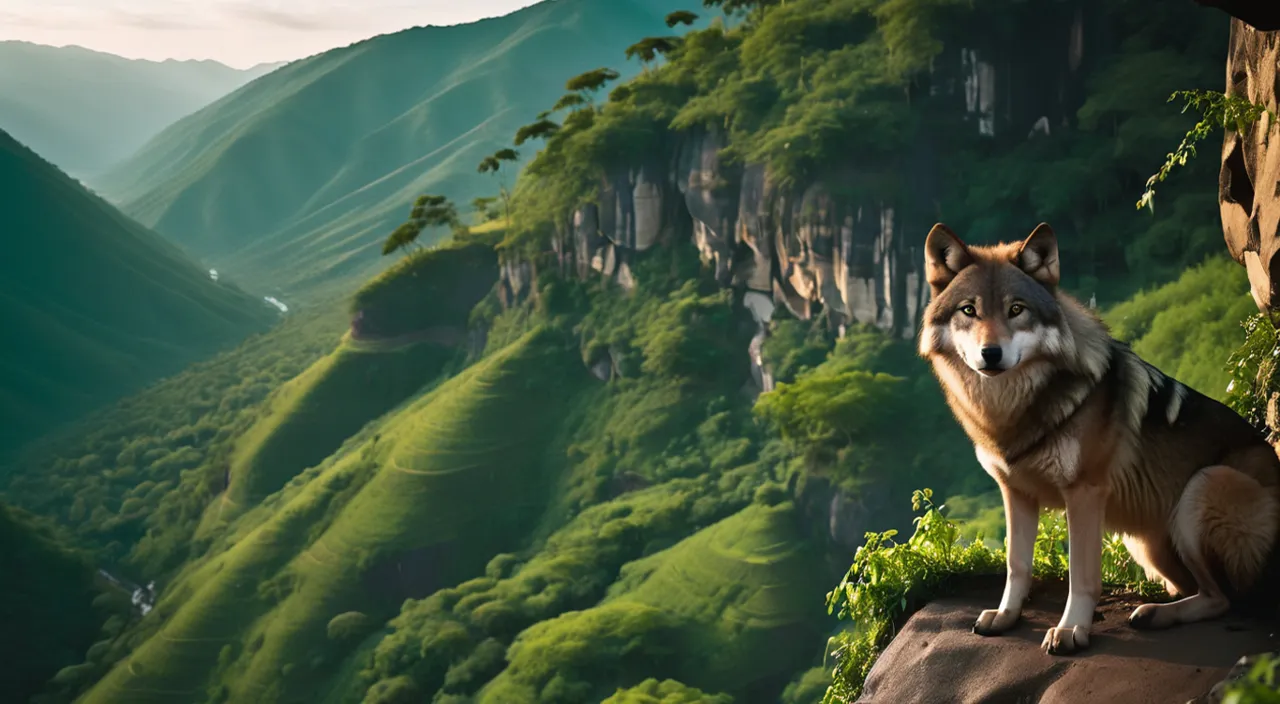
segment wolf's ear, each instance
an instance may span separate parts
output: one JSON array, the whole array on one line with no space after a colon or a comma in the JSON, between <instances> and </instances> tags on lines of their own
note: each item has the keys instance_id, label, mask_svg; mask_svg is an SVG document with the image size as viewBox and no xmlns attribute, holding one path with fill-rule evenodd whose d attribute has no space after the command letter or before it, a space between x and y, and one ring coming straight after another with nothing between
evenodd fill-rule
<instances>
[{"instance_id":1,"label":"wolf's ear","mask_svg":"<svg viewBox=\"0 0 1280 704\"><path fill-rule=\"evenodd\" d=\"M1046 223L1040 223L1023 242L1018 252L1015 262L1023 271L1047 287L1052 289L1058 285L1060 278L1059 254L1056 235L1051 227Z\"/></svg>"},{"instance_id":2,"label":"wolf's ear","mask_svg":"<svg viewBox=\"0 0 1280 704\"><path fill-rule=\"evenodd\" d=\"M954 232L943 223L936 223L928 234L925 245L925 267L926 279L931 287L934 296L940 294L960 272L973 263L973 258L967 247Z\"/></svg>"}]
</instances>

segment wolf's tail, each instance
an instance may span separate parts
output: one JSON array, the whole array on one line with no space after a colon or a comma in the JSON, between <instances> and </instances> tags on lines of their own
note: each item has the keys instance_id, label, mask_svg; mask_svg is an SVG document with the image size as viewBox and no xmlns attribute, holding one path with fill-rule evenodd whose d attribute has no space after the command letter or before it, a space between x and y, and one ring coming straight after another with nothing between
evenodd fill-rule
<instances>
[{"instance_id":1,"label":"wolf's tail","mask_svg":"<svg viewBox=\"0 0 1280 704\"><path fill-rule=\"evenodd\" d=\"M1255 592L1274 576L1280 576L1280 562L1275 548L1280 537L1280 496L1273 487L1265 487L1252 477L1231 467L1217 466L1201 470L1189 482L1175 510L1173 525L1174 542L1184 558L1194 554L1220 570L1230 584L1223 586L1238 595Z\"/></svg>"}]
</instances>

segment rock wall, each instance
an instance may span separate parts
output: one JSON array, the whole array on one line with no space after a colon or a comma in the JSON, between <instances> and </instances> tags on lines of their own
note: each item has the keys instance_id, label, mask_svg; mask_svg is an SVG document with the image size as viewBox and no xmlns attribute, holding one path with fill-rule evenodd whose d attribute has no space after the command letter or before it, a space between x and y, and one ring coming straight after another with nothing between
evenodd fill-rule
<instances>
[{"instance_id":1,"label":"rock wall","mask_svg":"<svg viewBox=\"0 0 1280 704\"><path fill-rule=\"evenodd\" d=\"M1277 127L1269 115L1264 114L1261 120L1242 132L1228 128L1224 141L1219 182L1219 202L1226 244L1233 258L1247 268L1253 297L1260 310L1268 313L1280 306L1280 293L1276 287L1280 266L1275 254L1280 247L1280 146L1271 146ZM1259 31L1235 18L1231 25L1226 71L1226 93L1265 105L1273 114L1278 110L1277 93L1280 88L1276 66L1280 59L1280 32Z\"/></svg>"},{"instance_id":2,"label":"rock wall","mask_svg":"<svg viewBox=\"0 0 1280 704\"><path fill-rule=\"evenodd\" d=\"M869 324L900 338L912 338L927 300L921 249L928 229L946 214L941 211L950 138L1020 140L1068 127L1084 96L1083 84L1098 46L1107 46L1100 0L1067 0L989 16L976 14L954 29L954 38L910 96L922 122L911 145L888 163L843 166L840 175L801 185L783 185L761 164L726 164L721 157L725 139L714 131L674 134L666 156L616 172L602 173L598 200L567 215L553 239L553 258L565 275L610 277L629 288L634 282L630 261L659 243L692 242L719 282L755 294L751 307L761 325L761 335L751 347L754 360L767 328L762 295L802 320L825 314L836 331L855 324ZM532 291L532 269L525 263L504 264L503 299L511 303ZM758 382L767 386L767 370L756 369Z\"/></svg>"}]
</instances>

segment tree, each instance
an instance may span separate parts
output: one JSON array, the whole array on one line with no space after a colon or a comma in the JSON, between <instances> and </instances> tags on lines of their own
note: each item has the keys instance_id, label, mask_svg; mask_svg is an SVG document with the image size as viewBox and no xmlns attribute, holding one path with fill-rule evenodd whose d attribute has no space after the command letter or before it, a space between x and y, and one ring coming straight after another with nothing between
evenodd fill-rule
<instances>
[{"instance_id":1,"label":"tree","mask_svg":"<svg viewBox=\"0 0 1280 704\"><path fill-rule=\"evenodd\" d=\"M385 242L382 251L384 256L416 244L416 240L426 228L431 228L447 226L456 231L465 230L459 219L455 205L444 196L436 195L422 195L415 201L408 220L396 228Z\"/></svg>"},{"instance_id":2,"label":"tree","mask_svg":"<svg viewBox=\"0 0 1280 704\"><path fill-rule=\"evenodd\" d=\"M626 49L626 59L637 57L647 66L656 59L658 55L665 55L676 49L679 44L679 37L647 37L632 45Z\"/></svg>"},{"instance_id":3,"label":"tree","mask_svg":"<svg viewBox=\"0 0 1280 704\"><path fill-rule=\"evenodd\" d=\"M593 94L610 82L619 78L619 72L606 68L599 68L576 76L567 81L566 86L567 91L589 94Z\"/></svg>"},{"instance_id":4,"label":"tree","mask_svg":"<svg viewBox=\"0 0 1280 704\"><path fill-rule=\"evenodd\" d=\"M478 168L479 173L492 173L499 177L504 162L518 162L519 154L516 150L509 148L504 148L483 159ZM510 194L504 182L499 181L500 194L503 200L506 220L510 223L511 211ZM517 144L523 143L518 132L517 137ZM520 128L522 132L526 128Z\"/></svg>"},{"instance_id":5,"label":"tree","mask_svg":"<svg viewBox=\"0 0 1280 704\"><path fill-rule=\"evenodd\" d=\"M568 93L560 98L550 112L559 112L566 109L577 109L588 102L586 98L580 93Z\"/></svg>"},{"instance_id":6,"label":"tree","mask_svg":"<svg viewBox=\"0 0 1280 704\"><path fill-rule=\"evenodd\" d=\"M517 131L514 142L515 146L520 146L530 139L544 139L554 134L561 127L558 123L544 118L536 122L522 127Z\"/></svg>"},{"instance_id":7,"label":"tree","mask_svg":"<svg viewBox=\"0 0 1280 704\"><path fill-rule=\"evenodd\" d=\"M691 26L699 17L695 12L681 10L673 12L667 15L665 19L666 25L670 28L674 28L679 25Z\"/></svg>"},{"instance_id":8,"label":"tree","mask_svg":"<svg viewBox=\"0 0 1280 704\"><path fill-rule=\"evenodd\" d=\"M500 198L492 196L483 196L473 199L472 204L473 210L478 216L479 222L487 222L495 220L502 214L495 211L491 208Z\"/></svg>"}]
</instances>

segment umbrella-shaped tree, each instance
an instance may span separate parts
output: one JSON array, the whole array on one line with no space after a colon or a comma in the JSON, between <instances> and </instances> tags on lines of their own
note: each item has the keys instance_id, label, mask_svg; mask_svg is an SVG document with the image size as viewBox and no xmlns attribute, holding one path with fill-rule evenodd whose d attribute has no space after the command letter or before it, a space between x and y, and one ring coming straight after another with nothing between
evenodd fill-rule
<instances>
[{"instance_id":1,"label":"umbrella-shaped tree","mask_svg":"<svg viewBox=\"0 0 1280 704\"><path fill-rule=\"evenodd\" d=\"M478 167L479 173L491 173L499 177L504 163L513 162L519 160L519 154L516 150L509 148L504 148L483 159ZM504 183L500 179L499 186L500 192L504 205L505 216L509 222L511 215L510 194Z\"/></svg>"},{"instance_id":2,"label":"umbrella-shaped tree","mask_svg":"<svg viewBox=\"0 0 1280 704\"><path fill-rule=\"evenodd\" d=\"M416 200L407 221L396 228L384 243L382 251L384 256L416 245L418 238L426 228L449 227L456 230L462 228L455 205L444 196L436 195L423 195Z\"/></svg>"}]
</instances>

